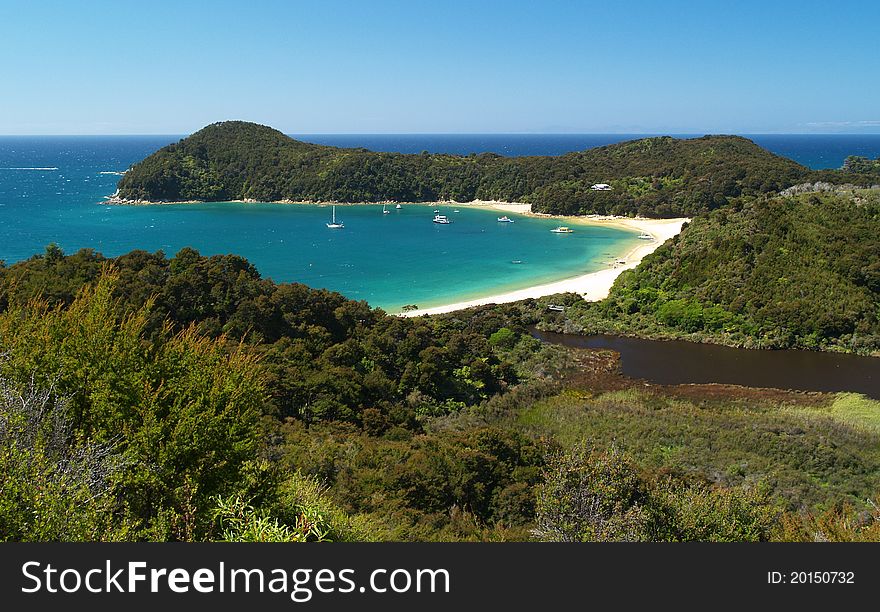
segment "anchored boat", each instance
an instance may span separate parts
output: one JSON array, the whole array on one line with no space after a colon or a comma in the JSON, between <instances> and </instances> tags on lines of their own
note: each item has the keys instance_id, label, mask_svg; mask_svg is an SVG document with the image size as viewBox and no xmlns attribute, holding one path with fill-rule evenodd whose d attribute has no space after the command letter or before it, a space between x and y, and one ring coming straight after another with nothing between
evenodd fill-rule
<instances>
[{"instance_id":1,"label":"anchored boat","mask_svg":"<svg viewBox=\"0 0 880 612\"><path fill-rule=\"evenodd\" d=\"M327 227L331 229L340 229L344 228L344 224L341 220L337 222L335 212L335 204L332 209L332 215L331 222L326 223Z\"/></svg>"}]
</instances>

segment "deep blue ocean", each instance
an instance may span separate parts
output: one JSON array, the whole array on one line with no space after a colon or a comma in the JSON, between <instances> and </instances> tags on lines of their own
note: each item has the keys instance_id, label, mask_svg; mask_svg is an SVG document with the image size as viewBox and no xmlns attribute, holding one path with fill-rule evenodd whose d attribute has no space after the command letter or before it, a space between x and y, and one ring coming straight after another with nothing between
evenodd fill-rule
<instances>
[{"instance_id":1,"label":"deep blue ocean","mask_svg":"<svg viewBox=\"0 0 880 612\"><path fill-rule=\"evenodd\" d=\"M105 197L113 193L121 171L180 136L73 136L69 137L0 137L0 260L10 264L41 252L53 241L69 253L88 247L112 257L137 248L171 254L188 245L206 254L235 253L250 259L264 275L280 282L295 281L336 291L393 310L409 302L425 307L556 280L600 269L635 242L631 233L604 227L580 228L572 235L551 234L553 220L516 217L515 224L499 224L493 211L466 209L454 214L454 224L440 227L431 223L432 207L410 206L386 216L377 206L339 207L338 214L347 223L344 231L327 230L329 208L314 206L215 204L136 207L102 205ZM469 153L494 152L505 155L554 155L640 137L636 135L527 135L303 135L299 139L337 146L357 146L380 151ZM838 168L848 154L880 157L880 135L811 136L751 135L758 144L813 168Z\"/></svg>"}]
</instances>

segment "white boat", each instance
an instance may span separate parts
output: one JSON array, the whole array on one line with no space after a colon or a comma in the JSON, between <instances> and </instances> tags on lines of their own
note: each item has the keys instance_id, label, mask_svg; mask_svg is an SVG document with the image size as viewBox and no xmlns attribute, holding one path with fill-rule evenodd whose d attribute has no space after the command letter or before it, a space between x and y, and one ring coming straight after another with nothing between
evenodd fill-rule
<instances>
[{"instance_id":1,"label":"white boat","mask_svg":"<svg viewBox=\"0 0 880 612\"><path fill-rule=\"evenodd\" d=\"M454 213L459 213L459 210L458 209L454 209L453 212Z\"/></svg>"},{"instance_id":2,"label":"white boat","mask_svg":"<svg viewBox=\"0 0 880 612\"><path fill-rule=\"evenodd\" d=\"M439 224L450 224L451 222L446 215L436 214L435 215L433 219L433 222Z\"/></svg>"},{"instance_id":3,"label":"white boat","mask_svg":"<svg viewBox=\"0 0 880 612\"><path fill-rule=\"evenodd\" d=\"M344 228L344 224L341 220L337 222L335 212L335 206L333 206L332 211L332 217L331 222L326 223L327 227L331 229L340 229Z\"/></svg>"},{"instance_id":4,"label":"white boat","mask_svg":"<svg viewBox=\"0 0 880 612\"><path fill-rule=\"evenodd\" d=\"M506 215L504 216L496 218L498 222L509 223L513 223L514 221L507 216Z\"/></svg>"},{"instance_id":5,"label":"white boat","mask_svg":"<svg viewBox=\"0 0 880 612\"><path fill-rule=\"evenodd\" d=\"M566 226L560 226L556 228L551 230L550 231L554 233L573 233L574 230L573 230Z\"/></svg>"},{"instance_id":6,"label":"white boat","mask_svg":"<svg viewBox=\"0 0 880 612\"><path fill-rule=\"evenodd\" d=\"M403 206L399 203L397 203L395 207L397 209L401 209L402 207Z\"/></svg>"},{"instance_id":7,"label":"white boat","mask_svg":"<svg viewBox=\"0 0 880 612\"><path fill-rule=\"evenodd\" d=\"M387 210L385 204L383 204L383 214L390 214L390 211Z\"/></svg>"},{"instance_id":8,"label":"white boat","mask_svg":"<svg viewBox=\"0 0 880 612\"><path fill-rule=\"evenodd\" d=\"M643 233L638 236L639 239L648 240L653 240L654 238L652 235L644 233Z\"/></svg>"}]
</instances>

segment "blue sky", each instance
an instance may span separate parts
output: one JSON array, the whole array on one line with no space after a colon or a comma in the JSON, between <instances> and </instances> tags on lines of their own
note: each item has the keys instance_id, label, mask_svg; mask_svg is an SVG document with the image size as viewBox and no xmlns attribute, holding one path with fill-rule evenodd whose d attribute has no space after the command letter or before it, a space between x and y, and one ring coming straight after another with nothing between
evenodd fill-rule
<instances>
[{"instance_id":1,"label":"blue sky","mask_svg":"<svg viewBox=\"0 0 880 612\"><path fill-rule=\"evenodd\" d=\"M399 2L269 1L151 1L15 2L0 0L0 134L184 134L221 119L244 119L269 124L288 133L418 133L590 132L657 133L880 132L880 2L739 1L725 2L403 1Z\"/></svg>"}]
</instances>

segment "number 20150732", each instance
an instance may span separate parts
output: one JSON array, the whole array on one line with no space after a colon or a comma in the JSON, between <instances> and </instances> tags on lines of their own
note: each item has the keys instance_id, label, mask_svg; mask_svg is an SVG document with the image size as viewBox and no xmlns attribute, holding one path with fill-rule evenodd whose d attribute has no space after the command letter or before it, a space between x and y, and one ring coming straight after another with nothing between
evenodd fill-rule
<instances>
[{"instance_id":1,"label":"number 20150732","mask_svg":"<svg viewBox=\"0 0 880 612\"><path fill-rule=\"evenodd\" d=\"M785 572L771 571L767 573L767 582L770 584L855 584L855 576L854 572L840 571L795 571Z\"/></svg>"}]
</instances>

